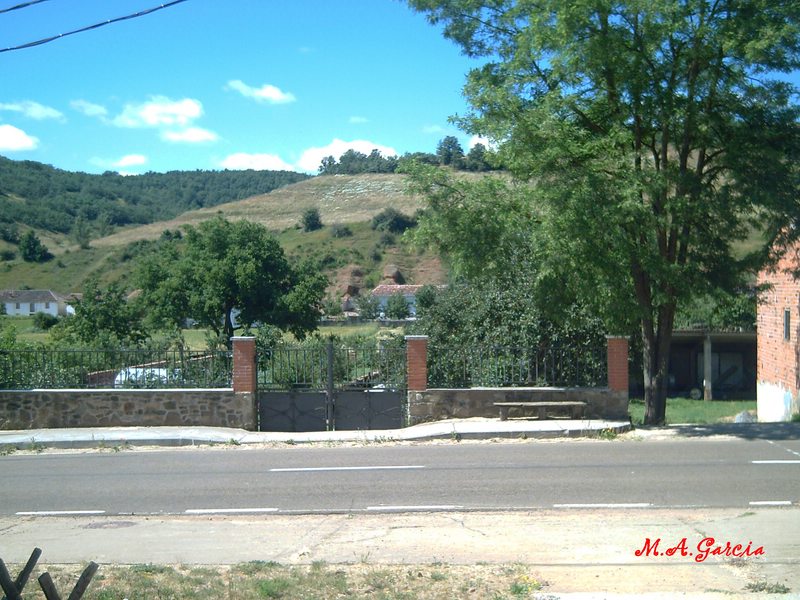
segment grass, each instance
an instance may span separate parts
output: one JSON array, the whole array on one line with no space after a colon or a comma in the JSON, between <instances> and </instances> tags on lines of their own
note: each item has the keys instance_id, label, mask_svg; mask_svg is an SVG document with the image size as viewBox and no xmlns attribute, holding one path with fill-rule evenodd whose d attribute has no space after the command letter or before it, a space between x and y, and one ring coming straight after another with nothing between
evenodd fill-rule
<instances>
[{"instance_id":1,"label":"grass","mask_svg":"<svg viewBox=\"0 0 800 600\"><path fill-rule=\"evenodd\" d=\"M695 400L687 398L669 398L667 402L666 415L666 424L692 423L697 424L708 424L722 422L729 420L742 411L756 411L756 400L736 401L721 400L713 401ZM642 425L645 409L643 399L630 399L629 414L634 425Z\"/></svg>"},{"instance_id":2,"label":"grass","mask_svg":"<svg viewBox=\"0 0 800 600\"><path fill-rule=\"evenodd\" d=\"M402 245L398 236L388 241L382 232L371 230L371 218L389 206L410 215L424 205L423 198L407 195L405 176L392 174L370 174L354 176L317 177L252 198L185 213L172 220L121 229L109 236L91 241L89 249L80 249L66 236L47 237L46 232L37 232L56 257L44 263L28 263L18 258L8 262L0 262L0 289L18 289L22 286L38 289L50 289L63 293L80 291L88 276L99 276L103 285L119 279L130 285L130 276L140 259L135 248L128 248L129 244L146 240L157 240L165 229L176 230L183 224L196 224L222 213L230 220L244 219L263 224L274 233L288 255L296 259L309 258L318 261L327 276L346 285L354 265L358 265L363 285L369 287L378 283L387 264L395 264L411 283L441 282L445 276L441 264L431 253L419 253ZM321 230L305 233L296 227L304 210L311 207L319 208L324 226ZM351 231L351 237L334 238L330 226L345 223ZM0 248L9 247L4 242Z\"/></svg>"},{"instance_id":3,"label":"grass","mask_svg":"<svg viewBox=\"0 0 800 600\"><path fill-rule=\"evenodd\" d=\"M205 566L201 567L158 565L101 566L83 598L87 600L103 600L169 598L174 600L216 598L221 600L302 599L334 598L400 600L426 600L463 597L505 599L526 598L544 586L526 565L444 565L440 563L425 565L382 565L360 564L330 565L318 561L310 565L294 566L258 561L231 566ZM81 571L81 565L47 567L58 589L67 591L72 589ZM25 599L40 597L34 580L26 589ZM14 565L11 572L19 571Z\"/></svg>"}]
</instances>

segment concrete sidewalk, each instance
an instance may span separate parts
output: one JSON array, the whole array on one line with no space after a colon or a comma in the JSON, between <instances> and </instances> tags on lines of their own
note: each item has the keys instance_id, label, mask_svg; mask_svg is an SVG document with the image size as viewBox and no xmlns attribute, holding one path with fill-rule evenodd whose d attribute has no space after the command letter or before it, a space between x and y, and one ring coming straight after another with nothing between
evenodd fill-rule
<instances>
[{"instance_id":1,"label":"concrete sidewalk","mask_svg":"<svg viewBox=\"0 0 800 600\"><path fill-rule=\"evenodd\" d=\"M585 593L594 598L608 597L597 590L615 594L659 593L666 599L688 593L692 597L738 597L767 597L747 592L746 585L760 582L782 586L792 592L779 598L797 598L800 587L800 521L798 508L759 508L744 512L740 509L550 510L493 513L473 512L448 512L430 513L231 516L191 517L172 516L124 517L0 517L3 559L9 563L23 564L34 547L41 547L49 564L83 564L90 559L103 564L164 564L209 565L232 564L258 560L293 565L323 561L331 565L520 564L529 566L547 586L542 597L553 598L555 594ZM753 543L753 548L762 547L764 552L744 558L710 555L702 557L698 551L711 537L718 546ZM661 539L658 555L641 553L647 539ZM667 555L663 550L684 542L688 551Z\"/></svg>"},{"instance_id":2,"label":"concrete sidewalk","mask_svg":"<svg viewBox=\"0 0 800 600\"><path fill-rule=\"evenodd\" d=\"M208 427L121 427L17 430L0 431L0 449L7 447L20 449L49 447L62 448L88 448L100 446L134 445L159 446L182 446L229 443L234 444L356 442L419 441L442 439L553 438L597 436L606 433L622 433L630 430L630 423L625 421L585 420L518 420L480 419L476 418L433 422L400 429L320 432L252 432L241 429Z\"/></svg>"}]
</instances>

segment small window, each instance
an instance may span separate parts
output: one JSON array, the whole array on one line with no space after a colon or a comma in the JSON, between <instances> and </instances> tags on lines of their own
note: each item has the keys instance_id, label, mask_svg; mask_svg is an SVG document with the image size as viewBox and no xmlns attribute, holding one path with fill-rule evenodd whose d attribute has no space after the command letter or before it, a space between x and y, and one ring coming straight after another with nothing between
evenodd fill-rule
<instances>
[{"instance_id":1,"label":"small window","mask_svg":"<svg viewBox=\"0 0 800 600\"><path fill-rule=\"evenodd\" d=\"M29 312L32 313L36 312L35 305L35 303L30 303L29 306Z\"/></svg>"},{"instance_id":2,"label":"small window","mask_svg":"<svg viewBox=\"0 0 800 600\"><path fill-rule=\"evenodd\" d=\"M49 302L45 302L45 310L49 310L50 308L50 304Z\"/></svg>"},{"instance_id":3,"label":"small window","mask_svg":"<svg viewBox=\"0 0 800 600\"><path fill-rule=\"evenodd\" d=\"M789 309L784 309L784 317L783 321L784 329L784 340L791 340L791 320L790 316L791 314Z\"/></svg>"},{"instance_id":4,"label":"small window","mask_svg":"<svg viewBox=\"0 0 800 600\"><path fill-rule=\"evenodd\" d=\"M21 307L20 303L16 303L15 308L17 310L19 310Z\"/></svg>"}]
</instances>

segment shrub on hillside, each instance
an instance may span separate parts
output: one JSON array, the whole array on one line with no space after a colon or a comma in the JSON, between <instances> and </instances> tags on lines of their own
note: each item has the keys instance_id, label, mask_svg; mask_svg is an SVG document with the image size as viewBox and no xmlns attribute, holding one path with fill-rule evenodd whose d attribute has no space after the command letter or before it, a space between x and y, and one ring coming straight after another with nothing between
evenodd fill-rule
<instances>
[{"instance_id":1,"label":"shrub on hillside","mask_svg":"<svg viewBox=\"0 0 800 600\"><path fill-rule=\"evenodd\" d=\"M43 331L49 330L51 328L59 322L59 319L55 316L42 312L36 312L33 318L33 324L36 329Z\"/></svg>"},{"instance_id":2,"label":"shrub on hillside","mask_svg":"<svg viewBox=\"0 0 800 600\"><path fill-rule=\"evenodd\" d=\"M371 224L372 229L380 231L384 231L394 233L402 233L408 229L414 227L417 223L415 219L400 212L390 207L385 209L373 217Z\"/></svg>"},{"instance_id":3,"label":"shrub on hillside","mask_svg":"<svg viewBox=\"0 0 800 600\"><path fill-rule=\"evenodd\" d=\"M301 218L301 224L304 231L309 232L321 229L323 226L319 210L316 208L310 208L305 210Z\"/></svg>"},{"instance_id":4,"label":"shrub on hillside","mask_svg":"<svg viewBox=\"0 0 800 600\"><path fill-rule=\"evenodd\" d=\"M349 237L353 235L353 233L349 226L342 224L334 224L331 228L331 236L334 238L340 238Z\"/></svg>"}]
</instances>

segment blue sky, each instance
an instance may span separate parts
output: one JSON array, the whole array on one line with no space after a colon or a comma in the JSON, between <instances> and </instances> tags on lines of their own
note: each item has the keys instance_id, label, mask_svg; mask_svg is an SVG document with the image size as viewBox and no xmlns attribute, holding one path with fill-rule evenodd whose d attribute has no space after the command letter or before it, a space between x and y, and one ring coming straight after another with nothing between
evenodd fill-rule
<instances>
[{"instance_id":1,"label":"blue sky","mask_svg":"<svg viewBox=\"0 0 800 600\"><path fill-rule=\"evenodd\" d=\"M316 172L322 156L340 156L349 146L366 153L375 147L387 154L435 150L437 142L446 135L457 135L466 149L471 138L448 123L448 117L468 110L461 93L465 75L476 64L466 57L433 26L398 0L190 0L160 11L30 48L0 53L0 155L17 160L37 160L63 169L99 173L109 170L127 173L154 171L237 168L266 168ZM159 6L167 0L48 0L29 7L0 14L0 50ZM19 4L24 0L0 0L0 11Z\"/></svg>"}]
</instances>

